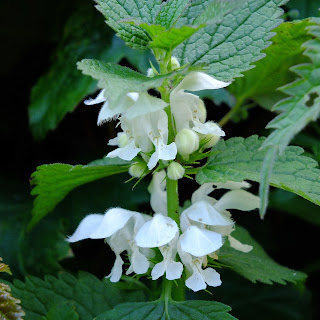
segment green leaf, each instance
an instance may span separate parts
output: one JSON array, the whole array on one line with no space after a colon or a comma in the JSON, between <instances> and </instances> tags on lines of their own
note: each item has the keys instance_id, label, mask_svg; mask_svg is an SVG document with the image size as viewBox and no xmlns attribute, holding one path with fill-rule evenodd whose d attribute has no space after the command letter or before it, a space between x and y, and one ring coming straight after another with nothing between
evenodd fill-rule
<instances>
[{"instance_id":1,"label":"green leaf","mask_svg":"<svg viewBox=\"0 0 320 320\"><path fill-rule=\"evenodd\" d=\"M106 95L108 95L108 105L110 109L114 109L119 106L124 99L126 99L126 94L129 92L139 92L146 91L149 89L161 86L164 80L172 78L177 73L174 72L163 75L155 76L151 78L122 66L91 59L85 59L77 63L78 67L84 74L92 76L94 78L99 80L98 85L102 88L106 89Z\"/></svg>"},{"instance_id":2,"label":"green leaf","mask_svg":"<svg viewBox=\"0 0 320 320\"><path fill-rule=\"evenodd\" d=\"M9 286L5 284L1 283L0 284L0 319L3 320L20 320L24 319L22 318L25 314L20 305L19 305L21 301L13 297L10 292L11 290Z\"/></svg>"},{"instance_id":3,"label":"green leaf","mask_svg":"<svg viewBox=\"0 0 320 320\"><path fill-rule=\"evenodd\" d=\"M219 251L219 261L228 266L233 270L254 283L258 281L267 284L272 284L275 282L282 284L286 284L286 280L288 282L297 283L306 280L307 275L301 272L295 271L280 265L270 258L260 245L256 242L244 228L237 226L232 235L234 237L242 243L248 244L253 246L253 249L248 253L241 252L230 247L228 240Z\"/></svg>"},{"instance_id":4,"label":"green leaf","mask_svg":"<svg viewBox=\"0 0 320 320\"><path fill-rule=\"evenodd\" d=\"M187 39L205 25L197 26L183 26L179 28L171 27L170 29L166 29L164 26L158 25L152 25L144 23L138 25L147 31L150 36L152 40L149 43L149 47L154 48L158 48L163 49L167 51L171 51L181 43Z\"/></svg>"},{"instance_id":5,"label":"green leaf","mask_svg":"<svg viewBox=\"0 0 320 320\"><path fill-rule=\"evenodd\" d=\"M285 94L276 90L280 87L294 80L296 75L288 69L297 64L308 62L308 58L302 54L304 50L302 44L313 37L306 32L306 27L315 24L309 19L301 21L287 22L282 24L274 30L277 34L272 39L272 45L265 50L266 58L255 63L256 67L244 73L244 77L236 79L227 89L236 96L239 100L252 99L259 103L262 106L268 109L272 108L274 104L286 96Z\"/></svg>"},{"instance_id":6,"label":"green leaf","mask_svg":"<svg viewBox=\"0 0 320 320\"><path fill-rule=\"evenodd\" d=\"M33 216L31 221L29 227L33 226L55 207L70 191L79 186L92 181L116 174L129 171L129 163L125 164L122 160L117 163L118 159L113 159L105 158L103 161L97 164L97 162L85 166L81 165L72 166L67 164L60 164L40 165L32 175L31 185L36 186L32 189L31 194L37 196L34 202L34 207L32 212Z\"/></svg>"},{"instance_id":7,"label":"green leaf","mask_svg":"<svg viewBox=\"0 0 320 320\"><path fill-rule=\"evenodd\" d=\"M313 36L313 39L308 41L303 45L306 49L304 53L313 63L304 64L293 67L291 70L301 77L293 82L279 89L284 93L290 96L276 104L273 109L281 113L267 125L267 128L271 128L275 129L264 142L261 148L268 149L267 154L275 154L272 158L266 158L262 169L268 168L267 172L263 169L262 174L263 178L261 182L264 187L260 189L260 194L261 198L267 199L268 193L268 187L273 164L273 158L277 155L283 153L286 147L295 135L299 132L311 121L315 121L318 117L320 113L320 18L314 18L311 20L317 24L308 27L309 34ZM266 200L260 209L261 216L264 216L266 209Z\"/></svg>"},{"instance_id":8,"label":"green leaf","mask_svg":"<svg viewBox=\"0 0 320 320\"><path fill-rule=\"evenodd\" d=\"M96 58L117 63L126 55L129 61L140 68L144 65L138 61L143 60L148 64L149 51L141 52L138 56L130 49L125 46L123 42L117 40L113 41L113 36L112 31L105 27L102 18L91 5L81 5L67 23L64 29L65 30L57 49L52 58L52 64L48 72L39 79L32 90L29 108L29 121L32 133L35 139L43 139L50 130L54 130L68 112L72 112L76 107L89 93L93 93L96 89L96 81L90 78L84 77L76 68L76 62L84 58Z\"/></svg>"},{"instance_id":9,"label":"green leaf","mask_svg":"<svg viewBox=\"0 0 320 320\"><path fill-rule=\"evenodd\" d=\"M240 7L225 16L221 24L218 25L214 24L201 29L174 50L174 54L179 60L181 65L186 64L207 66L206 72L221 80L228 81L240 76L245 71L252 68L251 63L260 59L266 55L260 52L271 43L268 41L274 34L269 32L281 22L280 16L282 11L279 7L284 4L287 0L247 0L242 3ZM206 3L203 1L196 7L191 6L184 16L181 20L184 24L191 23L201 10L206 7Z\"/></svg>"},{"instance_id":10,"label":"green leaf","mask_svg":"<svg viewBox=\"0 0 320 320\"><path fill-rule=\"evenodd\" d=\"M42 320L44 316L49 320L53 314L58 314L57 306L63 304L70 305L74 308L73 317L75 312L79 315L79 320L85 320L92 319L96 316L114 307L118 304L125 301L132 301L132 299L142 300L145 297L138 291L129 292L117 289L109 280L105 279L101 281L94 276L88 273L80 273L77 278L67 273L60 273L58 278L51 276L46 276L43 281L39 278L30 276L26 278L25 282L18 280L14 280L13 284L10 284L13 294L21 300L21 304L26 313L25 320Z\"/></svg>"},{"instance_id":11,"label":"green leaf","mask_svg":"<svg viewBox=\"0 0 320 320\"><path fill-rule=\"evenodd\" d=\"M136 18L148 23L152 24L160 8L162 0L147 0L149 1L141 0L97 0L98 5L95 7L105 16L107 24L116 31L118 36L124 40L126 44L136 49L147 49L150 38L146 31L138 26L125 23L124 20L132 18Z\"/></svg>"},{"instance_id":12,"label":"green leaf","mask_svg":"<svg viewBox=\"0 0 320 320\"><path fill-rule=\"evenodd\" d=\"M261 170L267 150L260 150L261 146L266 139L255 135L245 139L238 137L229 139L225 141L221 141L212 149L213 155L209 157L208 163L197 172L197 181L201 184L208 182L215 182L238 181L249 180L261 182ZM270 185L295 193L304 198L320 206L320 181L319 179L320 171L317 167L317 162L310 158L302 155L303 148L291 146L286 149L282 155L275 160L272 173L270 177Z\"/></svg>"},{"instance_id":13,"label":"green leaf","mask_svg":"<svg viewBox=\"0 0 320 320\"><path fill-rule=\"evenodd\" d=\"M56 304L51 307L49 311L45 317L41 318L43 320L79 320L79 316L75 310L75 308L72 304L72 303L68 301L62 303Z\"/></svg>"},{"instance_id":14,"label":"green leaf","mask_svg":"<svg viewBox=\"0 0 320 320\"><path fill-rule=\"evenodd\" d=\"M98 316L95 320L133 320L137 319L152 320L163 320L167 319L192 320L200 319L205 320L229 320L236 319L228 313L231 309L230 307L218 302L212 301L196 301L198 300L178 302L174 301L169 301L167 306L162 300L152 302L130 303L126 303L118 305L112 310Z\"/></svg>"},{"instance_id":15,"label":"green leaf","mask_svg":"<svg viewBox=\"0 0 320 320\"><path fill-rule=\"evenodd\" d=\"M190 4L192 0L166 0L168 1L162 3L161 8L155 19L155 23L168 29L173 26L180 17L182 14Z\"/></svg>"}]
</instances>

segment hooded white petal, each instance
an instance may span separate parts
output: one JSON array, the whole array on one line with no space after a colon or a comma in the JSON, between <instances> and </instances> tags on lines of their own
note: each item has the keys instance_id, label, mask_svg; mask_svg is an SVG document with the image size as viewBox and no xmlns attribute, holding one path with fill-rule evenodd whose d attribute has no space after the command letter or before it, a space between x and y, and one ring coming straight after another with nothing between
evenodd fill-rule
<instances>
[{"instance_id":1,"label":"hooded white petal","mask_svg":"<svg viewBox=\"0 0 320 320\"><path fill-rule=\"evenodd\" d=\"M223 245L222 236L218 233L211 231L199 228L195 226L190 226L179 238L180 245L182 250L194 256L199 257L204 256L213 252L219 249Z\"/></svg>"},{"instance_id":2,"label":"hooded white petal","mask_svg":"<svg viewBox=\"0 0 320 320\"><path fill-rule=\"evenodd\" d=\"M231 82L226 82L220 81L202 72L194 72L189 74L180 82L180 83L176 89L178 90L197 91L209 89L218 89L223 88L229 85L230 85Z\"/></svg>"},{"instance_id":3,"label":"hooded white petal","mask_svg":"<svg viewBox=\"0 0 320 320\"><path fill-rule=\"evenodd\" d=\"M229 192L222 196L219 200L214 206L218 211L228 209L236 209L244 211L249 211L260 207L260 198L244 190L238 189L240 190L233 190Z\"/></svg>"},{"instance_id":4,"label":"hooded white petal","mask_svg":"<svg viewBox=\"0 0 320 320\"><path fill-rule=\"evenodd\" d=\"M161 214L156 214L151 220L147 222L143 225L135 236L135 240L138 246L144 248L150 248L159 247L164 245L170 242L175 236L179 230L177 225L175 221L168 217L166 217Z\"/></svg>"},{"instance_id":5,"label":"hooded white petal","mask_svg":"<svg viewBox=\"0 0 320 320\"><path fill-rule=\"evenodd\" d=\"M225 136L225 132L216 124L211 122L202 123L197 121L198 122L194 122L194 127L191 129L201 134L214 134L221 137Z\"/></svg>"},{"instance_id":6,"label":"hooded white petal","mask_svg":"<svg viewBox=\"0 0 320 320\"><path fill-rule=\"evenodd\" d=\"M136 147L136 144L134 139L132 139L126 146L122 148L118 148L112 151L107 154L107 157L112 158L118 157L124 160L130 161L131 160L138 155L138 154L141 150L141 149Z\"/></svg>"},{"instance_id":7,"label":"hooded white petal","mask_svg":"<svg viewBox=\"0 0 320 320\"><path fill-rule=\"evenodd\" d=\"M91 98L84 101L84 104L89 105L100 104L98 103L105 102L107 100L105 96L104 97L105 89L104 89L100 91L96 98L92 99Z\"/></svg>"},{"instance_id":8,"label":"hooded white petal","mask_svg":"<svg viewBox=\"0 0 320 320\"><path fill-rule=\"evenodd\" d=\"M104 217L104 215L100 214L91 214L87 216L80 222L80 223L76 230L67 240L69 242L75 242L86 239L90 239L91 238L91 234L99 227Z\"/></svg>"},{"instance_id":9,"label":"hooded white petal","mask_svg":"<svg viewBox=\"0 0 320 320\"><path fill-rule=\"evenodd\" d=\"M234 223L230 218L222 214L215 209L211 204L206 201L200 201L196 202L184 211L188 218L194 221L202 223L207 225L218 226L226 226L233 225Z\"/></svg>"}]
</instances>

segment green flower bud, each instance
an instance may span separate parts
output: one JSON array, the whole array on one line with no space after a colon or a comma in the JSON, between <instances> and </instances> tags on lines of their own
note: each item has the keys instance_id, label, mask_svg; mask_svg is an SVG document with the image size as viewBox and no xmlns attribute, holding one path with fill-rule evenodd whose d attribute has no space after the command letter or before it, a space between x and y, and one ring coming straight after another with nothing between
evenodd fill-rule
<instances>
[{"instance_id":1,"label":"green flower bud","mask_svg":"<svg viewBox=\"0 0 320 320\"><path fill-rule=\"evenodd\" d=\"M140 178L142 177L148 172L147 165L145 162L136 162L132 164L129 169L129 174L133 177Z\"/></svg>"},{"instance_id":2,"label":"green flower bud","mask_svg":"<svg viewBox=\"0 0 320 320\"><path fill-rule=\"evenodd\" d=\"M176 136L175 141L177 148L178 152L183 156L187 156L195 151L199 148L199 138L197 133L192 130L188 129L184 129L180 130Z\"/></svg>"},{"instance_id":3,"label":"green flower bud","mask_svg":"<svg viewBox=\"0 0 320 320\"><path fill-rule=\"evenodd\" d=\"M170 180L176 180L180 179L184 176L185 170L182 165L176 162L171 162L169 166L168 165L167 174Z\"/></svg>"},{"instance_id":4,"label":"green flower bud","mask_svg":"<svg viewBox=\"0 0 320 320\"><path fill-rule=\"evenodd\" d=\"M180 64L178 60L176 59L178 58L172 57L171 58L171 69L174 70L180 68Z\"/></svg>"}]
</instances>

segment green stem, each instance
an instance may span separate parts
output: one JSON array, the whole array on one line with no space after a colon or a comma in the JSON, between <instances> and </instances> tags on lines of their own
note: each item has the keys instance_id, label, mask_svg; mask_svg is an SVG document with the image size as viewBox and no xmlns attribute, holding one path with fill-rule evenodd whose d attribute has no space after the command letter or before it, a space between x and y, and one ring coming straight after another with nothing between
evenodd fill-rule
<instances>
[{"instance_id":1,"label":"green stem","mask_svg":"<svg viewBox=\"0 0 320 320\"><path fill-rule=\"evenodd\" d=\"M170 319L169 310L169 303L172 299L171 297L172 285L172 281L170 281L165 278L163 279L163 283L161 299L163 299L165 304L165 311L166 319L168 320Z\"/></svg>"},{"instance_id":2,"label":"green stem","mask_svg":"<svg viewBox=\"0 0 320 320\"><path fill-rule=\"evenodd\" d=\"M227 114L219 121L219 125L222 127L228 123L233 115L237 113L241 107L245 99L243 98L239 98L237 102Z\"/></svg>"},{"instance_id":3,"label":"green stem","mask_svg":"<svg viewBox=\"0 0 320 320\"><path fill-rule=\"evenodd\" d=\"M172 180L167 177L166 181L167 193L167 203L168 217L172 218L178 225L179 227L179 215L178 211L179 207L178 192L178 180Z\"/></svg>"}]
</instances>

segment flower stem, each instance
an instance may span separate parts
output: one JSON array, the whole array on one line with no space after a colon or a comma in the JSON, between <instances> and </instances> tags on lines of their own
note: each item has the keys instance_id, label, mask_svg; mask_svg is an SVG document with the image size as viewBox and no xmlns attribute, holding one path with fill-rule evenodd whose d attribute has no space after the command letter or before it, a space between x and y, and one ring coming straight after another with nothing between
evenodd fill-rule
<instances>
[{"instance_id":1,"label":"flower stem","mask_svg":"<svg viewBox=\"0 0 320 320\"><path fill-rule=\"evenodd\" d=\"M167 203L168 217L172 218L178 225L179 227L179 215L178 211L179 207L178 192L178 180L172 180L167 177L166 181L167 193Z\"/></svg>"},{"instance_id":2,"label":"flower stem","mask_svg":"<svg viewBox=\"0 0 320 320\"><path fill-rule=\"evenodd\" d=\"M239 98L237 102L227 114L219 121L219 125L222 127L228 123L234 114L236 114L242 106L243 102L244 102L244 98Z\"/></svg>"}]
</instances>

